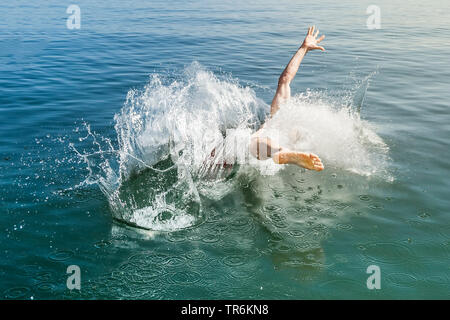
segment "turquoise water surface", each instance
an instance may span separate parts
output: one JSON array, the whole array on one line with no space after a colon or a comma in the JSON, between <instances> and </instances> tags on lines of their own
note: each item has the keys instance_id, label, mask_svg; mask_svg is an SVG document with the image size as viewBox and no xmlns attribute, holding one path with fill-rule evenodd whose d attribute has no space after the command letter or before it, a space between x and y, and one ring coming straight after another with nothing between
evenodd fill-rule
<instances>
[{"instance_id":1,"label":"turquoise water surface","mask_svg":"<svg viewBox=\"0 0 450 320\"><path fill-rule=\"evenodd\" d=\"M450 298L449 148L450 10L446 1L258 1L79 1L17 1L0 3L0 230L0 294L3 299L385 299ZM293 102L281 111L274 125L288 136L295 130L301 135L299 146L320 155L326 167L320 174L291 166L281 168L269 163L246 162L213 176L201 173L205 154L194 151L197 145L215 145L214 138L231 129L238 129L239 135L248 135L267 117L279 74L303 40L308 26L314 24L326 35L324 52L309 52L292 84ZM81 269L81 290L68 290L66 268L75 264ZM75 3L81 10L81 29L67 29L67 7ZM368 290L366 269L373 264L381 269L381 289ZM368 29L366 9L370 4L380 7L381 29Z\"/></svg>"}]
</instances>

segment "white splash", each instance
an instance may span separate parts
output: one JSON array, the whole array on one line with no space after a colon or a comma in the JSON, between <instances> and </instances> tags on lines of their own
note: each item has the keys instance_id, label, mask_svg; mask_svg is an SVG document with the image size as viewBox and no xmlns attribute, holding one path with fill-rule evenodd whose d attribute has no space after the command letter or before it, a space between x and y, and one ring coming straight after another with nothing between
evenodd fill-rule
<instances>
[{"instance_id":1,"label":"white splash","mask_svg":"<svg viewBox=\"0 0 450 320\"><path fill-rule=\"evenodd\" d=\"M124 106L115 118L118 148L107 138L100 139L86 127L97 151L90 154L85 154L74 149L87 164L90 175L87 180L97 183L108 199L115 218L143 228L159 231L172 231L192 226L202 220L201 197L219 199L233 189L234 181L228 174L219 174L212 177L204 172L218 164L219 158L210 156L213 149L232 162L233 155L231 148L247 151L247 142L250 136L261 124L261 120L269 110L269 106L256 96L252 89L240 86L237 81L229 77L221 79L203 68L196 62L185 69L182 75L171 79L154 74L147 85L141 90L134 89L129 91ZM361 120L358 113L351 108L324 102L324 93L309 93L292 98L266 125L266 131L279 133L280 142L290 148L317 153L324 161L325 166L331 165L363 175L375 174L383 169L380 154L385 154L388 148L365 121ZM247 156L248 161L241 162L232 169L243 174L248 171L239 168L257 167L262 174L274 174L283 167L274 164L272 160L262 161ZM241 141L237 144L226 144L232 138Z\"/></svg>"},{"instance_id":2,"label":"white splash","mask_svg":"<svg viewBox=\"0 0 450 320\"><path fill-rule=\"evenodd\" d=\"M283 105L263 129L268 136L273 136L280 145L290 149L299 151L312 152L320 156L326 167L330 166L350 171L362 175L368 176L380 173L384 170L386 164L388 147L375 132L371 124L361 119L359 113L349 106L333 104L322 99L319 93L308 92L293 97L287 104Z\"/></svg>"}]
</instances>

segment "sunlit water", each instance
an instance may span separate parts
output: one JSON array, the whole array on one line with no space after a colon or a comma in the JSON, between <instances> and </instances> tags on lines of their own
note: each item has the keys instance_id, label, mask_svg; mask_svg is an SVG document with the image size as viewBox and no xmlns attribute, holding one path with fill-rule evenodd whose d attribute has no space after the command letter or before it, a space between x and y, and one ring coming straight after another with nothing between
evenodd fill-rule
<instances>
[{"instance_id":1,"label":"sunlit water","mask_svg":"<svg viewBox=\"0 0 450 320\"><path fill-rule=\"evenodd\" d=\"M66 29L66 5L55 1L44 4L0 4L1 43L0 144L1 201L0 292L3 298L39 299L54 298L134 298L138 299L227 298L313 299L325 298L449 298L449 164L449 67L444 58L450 54L449 12L443 3L380 2L382 29L369 31L366 26L368 2L324 2L312 4L260 2L213 3L118 2L79 2L82 16L81 30ZM320 173L253 159L248 152L249 137L266 120L279 74L301 41L308 24L316 23L327 36L324 42L327 52L308 53L292 86L293 98L263 127L266 134L288 148L318 153L326 166ZM82 270L81 292L66 289L66 267L75 264ZM366 268L376 264L381 270L381 290L368 290ZM233 168L218 169L225 162L234 162Z\"/></svg>"}]
</instances>

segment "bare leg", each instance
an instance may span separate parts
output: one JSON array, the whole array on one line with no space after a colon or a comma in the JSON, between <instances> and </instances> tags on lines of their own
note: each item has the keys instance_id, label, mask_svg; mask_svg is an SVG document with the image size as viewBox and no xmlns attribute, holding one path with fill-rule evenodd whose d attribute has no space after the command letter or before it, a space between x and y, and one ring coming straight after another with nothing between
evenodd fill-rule
<instances>
[{"instance_id":1,"label":"bare leg","mask_svg":"<svg viewBox=\"0 0 450 320\"><path fill-rule=\"evenodd\" d=\"M253 156L260 160L264 160L272 158L275 163L280 164L292 164L311 170L322 171L324 167L319 157L312 153L293 151L282 147L273 142L270 138L264 137L252 136L250 149Z\"/></svg>"},{"instance_id":2,"label":"bare leg","mask_svg":"<svg viewBox=\"0 0 450 320\"><path fill-rule=\"evenodd\" d=\"M320 171L324 169L324 167L319 157L312 153L299 152L295 151L286 150L282 150L275 154L272 158L275 163L282 164L294 164L301 167L311 170Z\"/></svg>"}]
</instances>

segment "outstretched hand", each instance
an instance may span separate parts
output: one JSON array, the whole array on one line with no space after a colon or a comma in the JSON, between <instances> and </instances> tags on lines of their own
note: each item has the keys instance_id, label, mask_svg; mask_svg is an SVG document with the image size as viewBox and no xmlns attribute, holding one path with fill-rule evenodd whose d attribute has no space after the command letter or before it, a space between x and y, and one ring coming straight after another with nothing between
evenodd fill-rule
<instances>
[{"instance_id":1,"label":"outstretched hand","mask_svg":"<svg viewBox=\"0 0 450 320\"><path fill-rule=\"evenodd\" d=\"M315 26L313 26L308 28L308 32L306 36L302 45L302 47L306 49L306 51L315 50L320 50L325 51L324 47L318 45L325 37L325 35L323 35L319 38L317 38L319 34L319 29L315 30Z\"/></svg>"}]
</instances>

